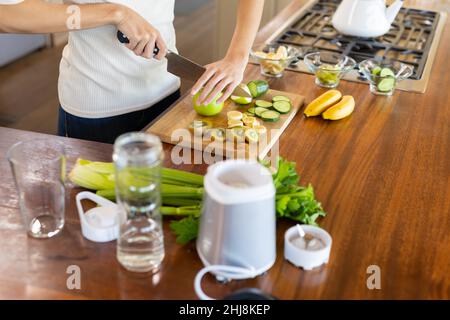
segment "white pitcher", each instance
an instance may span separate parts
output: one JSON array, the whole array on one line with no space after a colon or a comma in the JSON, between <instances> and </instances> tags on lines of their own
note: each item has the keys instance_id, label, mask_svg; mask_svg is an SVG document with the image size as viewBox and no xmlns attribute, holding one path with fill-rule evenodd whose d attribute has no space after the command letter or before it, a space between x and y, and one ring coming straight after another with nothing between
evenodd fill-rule
<instances>
[{"instance_id":1,"label":"white pitcher","mask_svg":"<svg viewBox=\"0 0 450 320\"><path fill-rule=\"evenodd\" d=\"M343 0L332 19L332 23L335 29L341 33L347 35L362 37L377 37L383 35L389 31L391 25L403 4L403 0L397 0L388 7L387 8L385 0Z\"/></svg>"}]
</instances>

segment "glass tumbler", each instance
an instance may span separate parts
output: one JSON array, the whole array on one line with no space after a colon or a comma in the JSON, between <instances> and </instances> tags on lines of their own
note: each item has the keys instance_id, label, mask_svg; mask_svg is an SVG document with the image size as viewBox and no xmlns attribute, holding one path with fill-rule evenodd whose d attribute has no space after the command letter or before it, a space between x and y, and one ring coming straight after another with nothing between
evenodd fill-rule
<instances>
[{"instance_id":1,"label":"glass tumbler","mask_svg":"<svg viewBox=\"0 0 450 320\"><path fill-rule=\"evenodd\" d=\"M15 144L8 150L7 157L10 163L19 197L19 203L20 209L26 229L29 235L36 238L49 238L54 236L60 232L64 225L65 195L65 189L64 184L66 172L66 160L64 146L57 142L43 139L20 142Z\"/></svg>"},{"instance_id":2,"label":"glass tumbler","mask_svg":"<svg viewBox=\"0 0 450 320\"><path fill-rule=\"evenodd\" d=\"M162 222L160 211L161 201L161 167L163 158L162 145L158 137L149 134L136 132L122 135L115 141L113 158L115 166L116 196L121 212L119 237L117 243L117 258L121 265L129 271L138 272L158 272L164 256L164 248Z\"/></svg>"}]
</instances>

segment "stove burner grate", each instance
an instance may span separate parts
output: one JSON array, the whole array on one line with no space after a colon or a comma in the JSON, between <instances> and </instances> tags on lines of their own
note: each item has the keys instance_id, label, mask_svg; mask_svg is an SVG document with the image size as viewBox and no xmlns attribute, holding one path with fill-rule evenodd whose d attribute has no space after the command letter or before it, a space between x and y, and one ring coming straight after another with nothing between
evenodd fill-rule
<instances>
[{"instance_id":1,"label":"stove burner grate","mask_svg":"<svg viewBox=\"0 0 450 320\"><path fill-rule=\"evenodd\" d=\"M406 8L402 8L387 34L377 38L362 38L347 36L338 33L331 24L331 18L342 0L318 0L315 4L303 13L297 20L274 39L275 42L298 47L302 53L299 59L295 60L290 67L293 68L307 53L319 51L328 51L348 55L359 62L369 58L395 60L410 65L414 67L414 73L410 78L416 80L421 79L431 45L439 20L439 14L435 12Z\"/></svg>"}]
</instances>

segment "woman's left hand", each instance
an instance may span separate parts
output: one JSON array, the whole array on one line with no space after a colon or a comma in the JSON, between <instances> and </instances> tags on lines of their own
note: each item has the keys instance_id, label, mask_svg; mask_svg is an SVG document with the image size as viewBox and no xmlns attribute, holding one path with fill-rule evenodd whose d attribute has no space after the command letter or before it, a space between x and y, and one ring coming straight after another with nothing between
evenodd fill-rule
<instances>
[{"instance_id":1,"label":"woman's left hand","mask_svg":"<svg viewBox=\"0 0 450 320\"><path fill-rule=\"evenodd\" d=\"M248 60L248 55L243 56L231 57L226 57L221 60L205 66L206 70L205 72L196 83L192 89L190 94L195 95L202 89L202 93L197 101L200 104L210 104L221 91L223 94L217 101L217 103L221 103L230 97L236 87L242 82L243 76Z\"/></svg>"}]
</instances>

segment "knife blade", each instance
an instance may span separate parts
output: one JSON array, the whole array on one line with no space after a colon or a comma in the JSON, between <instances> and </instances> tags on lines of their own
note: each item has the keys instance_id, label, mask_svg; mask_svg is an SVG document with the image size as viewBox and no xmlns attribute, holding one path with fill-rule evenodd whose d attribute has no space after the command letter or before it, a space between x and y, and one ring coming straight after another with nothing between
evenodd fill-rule
<instances>
[{"instance_id":1,"label":"knife blade","mask_svg":"<svg viewBox=\"0 0 450 320\"><path fill-rule=\"evenodd\" d=\"M168 61L168 66L167 68L168 72L173 74L183 79L188 80L195 82L201 77L206 70L203 66L199 65L184 57L172 51L168 50L166 57Z\"/></svg>"},{"instance_id":2,"label":"knife blade","mask_svg":"<svg viewBox=\"0 0 450 320\"><path fill-rule=\"evenodd\" d=\"M188 80L195 82L201 77L206 70L204 67L174 52L167 49L166 57L168 61L168 72L173 74L183 79ZM239 86L235 88L233 94L242 97L251 97L251 95ZM117 31L117 37L120 42L125 44L129 43L129 39L120 31ZM155 46L153 53L157 55L159 51L159 48Z\"/></svg>"}]
</instances>

